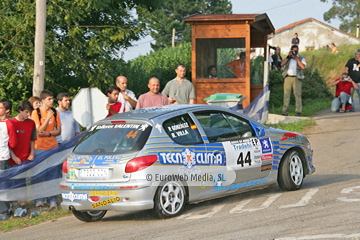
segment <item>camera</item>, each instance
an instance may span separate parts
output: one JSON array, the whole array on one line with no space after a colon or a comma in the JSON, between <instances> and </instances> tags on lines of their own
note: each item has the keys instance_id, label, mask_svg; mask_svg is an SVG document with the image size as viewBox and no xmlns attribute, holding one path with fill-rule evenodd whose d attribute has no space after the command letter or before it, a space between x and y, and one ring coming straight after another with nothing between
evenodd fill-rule
<instances>
[{"instance_id":1,"label":"camera","mask_svg":"<svg viewBox=\"0 0 360 240\"><path fill-rule=\"evenodd\" d=\"M296 55L296 51L295 50L291 50L292 54L295 55Z\"/></svg>"},{"instance_id":2,"label":"camera","mask_svg":"<svg viewBox=\"0 0 360 240\"><path fill-rule=\"evenodd\" d=\"M349 81L349 77L345 77L347 78L343 78L344 81Z\"/></svg>"}]
</instances>

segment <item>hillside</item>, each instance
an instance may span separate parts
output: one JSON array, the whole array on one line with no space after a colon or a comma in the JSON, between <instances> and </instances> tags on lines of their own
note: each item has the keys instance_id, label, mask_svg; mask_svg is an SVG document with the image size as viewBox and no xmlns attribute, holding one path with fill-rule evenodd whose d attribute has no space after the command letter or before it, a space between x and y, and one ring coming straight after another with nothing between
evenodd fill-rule
<instances>
[{"instance_id":1,"label":"hillside","mask_svg":"<svg viewBox=\"0 0 360 240\"><path fill-rule=\"evenodd\" d=\"M341 73L345 71L345 65L349 59L354 57L354 52L358 49L360 49L360 45L344 45L339 47L339 53L333 54L329 51L322 49L304 52L299 53L305 57L306 57L307 63L307 68L311 68L312 65L314 69L318 69L319 72L326 82L328 83L337 78L340 77ZM311 60L314 59L314 61Z\"/></svg>"}]
</instances>

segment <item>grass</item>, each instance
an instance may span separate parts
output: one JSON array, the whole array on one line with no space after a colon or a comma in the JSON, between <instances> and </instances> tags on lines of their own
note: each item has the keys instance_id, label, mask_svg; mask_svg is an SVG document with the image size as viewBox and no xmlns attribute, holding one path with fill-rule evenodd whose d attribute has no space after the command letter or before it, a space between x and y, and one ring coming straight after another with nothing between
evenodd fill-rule
<instances>
[{"instance_id":1,"label":"grass","mask_svg":"<svg viewBox=\"0 0 360 240\"><path fill-rule=\"evenodd\" d=\"M26 227L39 224L48 220L58 219L59 218L65 216L71 215L71 211L59 209L60 210L52 211L45 211L41 212L35 216L31 219L27 216L23 218L18 218L10 217L10 218L6 220L0 221L0 232L5 232L20 228Z\"/></svg>"},{"instance_id":2,"label":"grass","mask_svg":"<svg viewBox=\"0 0 360 240\"><path fill-rule=\"evenodd\" d=\"M303 105L302 116L313 116L317 112L325 109L329 109L331 107L331 103L332 99L318 99L314 100L312 99L308 99L304 101L303 100ZM279 116L282 112L282 107L272 108L270 106L269 112L275 114L279 114ZM289 116L295 116L295 104L291 102L289 109Z\"/></svg>"},{"instance_id":3,"label":"grass","mask_svg":"<svg viewBox=\"0 0 360 240\"><path fill-rule=\"evenodd\" d=\"M305 127L316 125L316 124L315 120L307 119L308 120L303 120L295 122L286 123L270 124L265 124L268 126L277 128L289 131L296 132L301 132L303 131Z\"/></svg>"}]
</instances>

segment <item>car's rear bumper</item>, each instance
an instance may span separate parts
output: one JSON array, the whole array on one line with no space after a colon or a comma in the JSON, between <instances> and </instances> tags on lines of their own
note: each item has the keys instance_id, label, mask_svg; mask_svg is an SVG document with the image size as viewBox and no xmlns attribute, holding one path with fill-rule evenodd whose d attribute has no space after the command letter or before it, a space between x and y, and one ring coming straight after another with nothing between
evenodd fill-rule
<instances>
[{"instance_id":1,"label":"car's rear bumper","mask_svg":"<svg viewBox=\"0 0 360 240\"><path fill-rule=\"evenodd\" d=\"M94 184L84 183L71 183L62 181L61 184L62 199L61 208L66 210L89 211L109 210L122 211L134 211L151 209L155 206L153 201L155 192L157 187L149 185L149 182L145 182L109 183Z\"/></svg>"}]
</instances>

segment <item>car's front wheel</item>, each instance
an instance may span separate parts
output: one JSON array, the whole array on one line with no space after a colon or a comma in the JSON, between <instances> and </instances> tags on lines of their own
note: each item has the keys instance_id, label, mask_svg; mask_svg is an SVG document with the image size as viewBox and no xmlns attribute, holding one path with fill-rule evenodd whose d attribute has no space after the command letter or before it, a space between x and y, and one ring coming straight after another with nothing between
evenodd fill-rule
<instances>
[{"instance_id":1,"label":"car's front wheel","mask_svg":"<svg viewBox=\"0 0 360 240\"><path fill-rule=\"evenodd\" d=\"M72 211L73 213L76 218L82 221L87 222L93 222L101 220L105 215L107 212L106 210L102 211L90 211L84 212L73 210Z\"/></svg>"},{"instance_id":2,"label":"car's front wheel","mask_svg":"<svg viewBox=\"0 0 360 240\"><path fill-rule=\"evenodd\" d=\"M157 217L162 219L176 216L180 214L184 208L185 204L185 190L183 186L180 182L174 181L168 181L170 182L165 182L160 185L157 189L154 199L154 203L155 205L153 210L153 214Z\"/></svg>"},{"instance_id":3,"label":"car's front wheel","mask_svg":"<svg viewBox=\"0 0 360 240\"><path fill-rule=\"evenodd\" d=\"M302 185L304 176L304 170L301 158L297 150L290 150L284 157L282 161L281 162L278 175L278 183L281 189L285 191L289 191L296 190L300 189Z\"/></svg>"}]
</instances>

